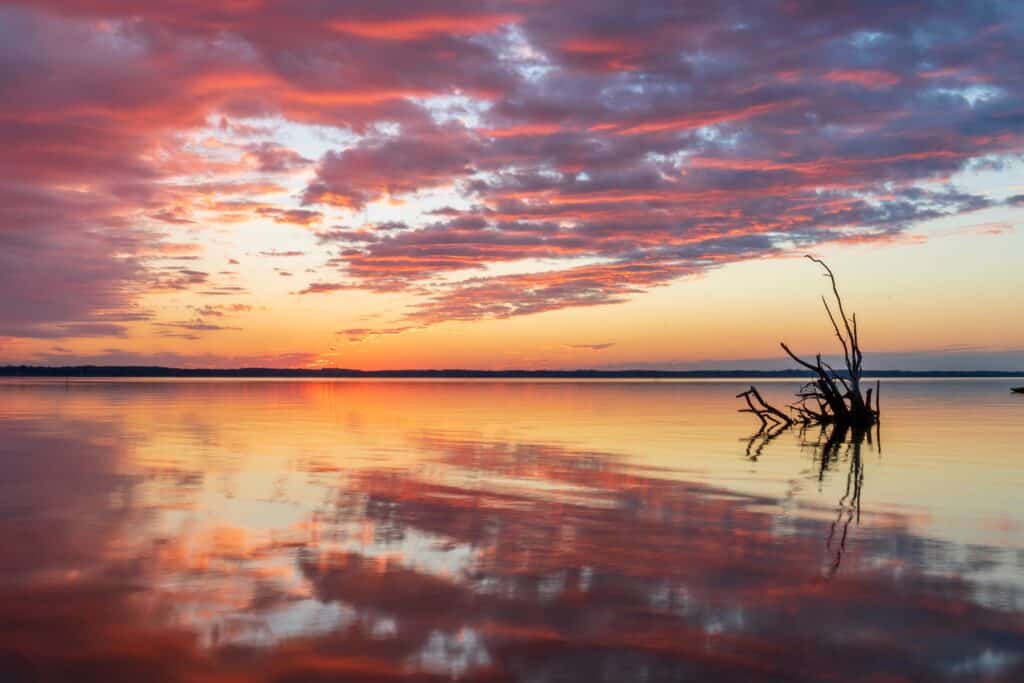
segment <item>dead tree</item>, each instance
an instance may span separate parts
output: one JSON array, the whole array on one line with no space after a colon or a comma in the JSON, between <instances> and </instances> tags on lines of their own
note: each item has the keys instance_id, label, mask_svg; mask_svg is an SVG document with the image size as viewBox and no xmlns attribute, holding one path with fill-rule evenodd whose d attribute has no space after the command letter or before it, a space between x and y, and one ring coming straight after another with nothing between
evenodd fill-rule
<instances>
[{"instance_id":1,"label":"dead tree","mask_svg":"<svg viewBox=\"0 0 1024 683\"><path fill-rule=\"evenodd\" d=\"M837 371L817 353L813 362L803 359L782 342L781 347L790 358L813 373L813 379L802 386L797 393L795 402L789 406L792 417L764 401L754 387L738 396L746 399L748 407L740 412L752 412L760 418L764 430L770 421L778 420L788 426L794 423L805 424L833 424L858 430L869 428L879 420L879 384L862 392L863 355L860 346L856 315L847 315L832 271L824 261L810 256L806 256L825 270L835 300L833 304L823 295L822 300L834 332L842 348L846 371Z\"/></svg>"}]
</instances>

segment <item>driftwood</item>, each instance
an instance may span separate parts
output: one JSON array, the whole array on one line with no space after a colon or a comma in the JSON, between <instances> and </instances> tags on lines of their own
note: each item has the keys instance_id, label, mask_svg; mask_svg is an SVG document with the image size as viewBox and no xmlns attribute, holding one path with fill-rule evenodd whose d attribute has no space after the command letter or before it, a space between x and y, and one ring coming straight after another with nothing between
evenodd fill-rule
<instances>
[{"instance_id":1,"label":"driftwood","mask_svg":"<svg viewBox=\"0 0 1024 683\"><path fill-rule=\"evenodd\" d=\"M834 301L831 306L827 297L821 298L834 332L842 347L845 371L837 371L817 353L813 362L800 358L784 341L780 344L785 353L798 364L813 373L813 379L802 386L796 395L796 401L789 406L790 415L766 402L754 386L737 396L745 399L748 407L740 411L754 413L761 421L763 431L775 427L783 429L793 424L818 425L832 424L853 429L866 429L879 421L880 382L862 391L863 356L860 345L856 314L848 316L844 307L833 272L825 262L809 255L808 259L820 265L830 281Z\"/></svg>"},{"instance_id":2,"label":"driftwood","mask_svg":"<svg viewBox=\"0 0 1024 683\"><path fill-rule=\"evenodd\" d=\"M761 425L757 433L748 440L747 449L747 455L749 459L756 461L760 455L765 446L794 424L793 419L783 412L767 403L755 387L751 386L748 390L738 394L736 398L744 398L748 407L738 412L750 412L759 418Z\"/></svg>"},{"instance_id":3,"label":"driftwood","mask_svg":"<svg viewBox=\"0 0 1024 683\"><path fill-rule=\"evenodd\" d=\"M749 412L757 416L761 421L763 428L768 429L774 426L791 426L795 421L782 411L767 403L755 387L751 386L748 390L738 394L737 398L745 398L748 408L742 409L738 412Z\"/></svg>"}]
</instances>

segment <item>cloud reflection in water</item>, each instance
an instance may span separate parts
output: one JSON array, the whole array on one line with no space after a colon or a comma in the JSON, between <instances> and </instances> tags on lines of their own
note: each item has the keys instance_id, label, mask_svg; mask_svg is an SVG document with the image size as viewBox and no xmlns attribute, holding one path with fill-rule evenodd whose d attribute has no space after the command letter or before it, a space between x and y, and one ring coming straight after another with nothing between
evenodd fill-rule
<instances>
[{"instance_id":1,"label":"cloud reflection in water","mask_svg":"<svg viewBox=\"0 0 1024 683\"><path fill-rule=\"evenodd\" d=\"M792 506L774 495L741 492L609 451L450 429L416 423L393 433L410 460L346 460L294 437L295 451L281 463L244 455L260 444L213 430L174 431L177 440L150 442L130 393L114 397L113 409L93 414L47 395L53 414L32 417L31 401L48 388L13 396L26 410L5 409L0 459L3 463L0 578L0 669L6 680L150 681L503 680L543 681L702 680L1017 680L1024 670L1024 619L1019 581L979 585L967 572L935 571L967 553L966 569L1006 569L1003 550L918 536L905 514L865 511L865 523L846 539L841 570L836 573L835 502ZM819 450L804 455L810 478L825 477L864 476L862 456L812 461ZM246 462L234 470L209 454L199 459L181 446L191 438L226 449ZM351 442L381 428L374 420L334 420L334 437ZM176 419L202 409L196 395L176 395L172 408ZM848 495L839 503L839 528L856 503ZM776 446L800 447L783 434L760 457L770 459ZM250 400L271 400L271 389L249 386Z\"/></svg>"}]
</instances>

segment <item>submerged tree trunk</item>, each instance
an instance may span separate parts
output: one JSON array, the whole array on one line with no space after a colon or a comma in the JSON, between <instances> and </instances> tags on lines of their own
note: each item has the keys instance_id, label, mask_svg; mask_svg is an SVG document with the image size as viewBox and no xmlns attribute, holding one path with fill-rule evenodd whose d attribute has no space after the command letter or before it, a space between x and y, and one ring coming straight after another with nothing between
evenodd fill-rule
<instances>
[{"instance_id":1,"label":"submerged tree trunk","mask_svg":"<svg viewBox=\"0 0 1024 683\"><path fill-rule=\"evenodd\" d=\"M780 346L790 358L814 374L814 378L803 386L797 394L795 402L789 406L792 417L767 403L754 387L738 396L745 398L748 407L740 411L754 413L762 422L762 428L774 422L787 426L795 422L802 424L830 424L857 429L866 429L879 421L879 384L862 392L862 370L863 356L860 346L856 315L847 316L833 273L825 261L807 255L808 259L820 265L829 279L834 300L832 306L824 295L822 301L836 336L841 344L846 371L837 371L817 354L813 362L806 360L795 353L783 341Z\"/></svg>"}]
</instances>

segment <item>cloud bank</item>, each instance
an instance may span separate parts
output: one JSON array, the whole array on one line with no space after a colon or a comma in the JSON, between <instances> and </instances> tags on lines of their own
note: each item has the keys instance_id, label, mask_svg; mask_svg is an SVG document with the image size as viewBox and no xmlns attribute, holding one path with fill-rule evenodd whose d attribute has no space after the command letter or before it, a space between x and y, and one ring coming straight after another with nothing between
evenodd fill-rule
<instances>
[{"instance_id":1,"label":"cloud bank","mask_svg":"<svg viewBox=\"0 0 1024 683\"><path fill-rule=\"evenodd\" d=\"M351 290L407 293L411 302L402 328L608 304L723 264L835 243L894 240L919 221L986 208L999 200L954 186L950 178L966 168L998 165L1024 152L1024 6L996 1L883 3L757 2L616 2L605 0L466 2L459 0L289 3L277 0L158 3L121 0L43 0L0 7L0 271L0 337L119 336L151 315L141 304L148 293L175 290L231 296L245 289L210 272L168 264L170 231L211 224L230 227L261 219L316 234L323 265L292 290L297 294L340 296ZM406 202L408 220L376 222L359 219L370 205ZM318 156L291 146L281 127L325 133ZM218 326L200 319L189 323L189 333L207 332ZM433 208L423 197L448 198L446 208Z\"/></svg>"}]
</instances>

